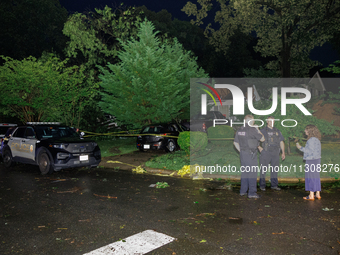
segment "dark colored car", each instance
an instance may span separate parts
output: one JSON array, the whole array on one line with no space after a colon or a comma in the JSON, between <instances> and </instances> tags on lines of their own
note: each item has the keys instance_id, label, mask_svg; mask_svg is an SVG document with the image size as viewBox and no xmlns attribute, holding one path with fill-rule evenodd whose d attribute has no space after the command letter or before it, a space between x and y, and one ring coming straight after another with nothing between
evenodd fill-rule
<instances>
[{"instance_id":1,"label":"dark colored car","mask_svg":"<svg viewBox=\"0 0 340 255\"><path fill-rule=\"evenodd\" d=\"M226 118L221 112L217 111L209 111L208 110L207 115L203 115L199 114L195 116L194 116L190 119L190 123L189 123L191 132L192 131L199 131L206 132L209 127L213 126L213 123L214 119L220 119L229 121L225 124L230 126L230 121L226 119Z\"/></svg>"},{"instance_id":2,"label":"dark colored car","mask_svg":"<svg viewBox=\"0 0 340 255\"><path fill-rule=\"evenodd\" d=\"M2 154L2 150L5 142L9 136L13 131L16 128L17 124L1 123L0 126L0 154Z\"/></svg>"},{"instance_id":3,"label":"dark colored car","mask_svg":"<svg viewBox=\"0 0 340 255\"><path fill-rule=\"evenodd\" d=\"M27 164L38 165L42 174L52 173L54 171L58 171L65 168L86 167L97 167L101 160L101 153L97 143L91 140L83 139L75 131L73 128L65 126L61 126L56 123L29 123L25 126L20 126L16 128L4 146L2 155L4 164L7 167L11 167L14 162L18 162Z\"/></svg>"},{"instance_id":4,"label":"dark colored car","mask_svg":"<svg viewBox=\"0 0 340 255\"><path fill-rule=\"evenodd\" d=\"M185 131L189 131L189 129L183 125L175 123L171 123L169 124L156 124L150 125L143 127L140 133L141 135L137 137L137 147L140 151L153 150L160 150L164 149L168 152L173 152L179 147L177 143L177 138L180 132Z\"/></svg>"}]
</instances>

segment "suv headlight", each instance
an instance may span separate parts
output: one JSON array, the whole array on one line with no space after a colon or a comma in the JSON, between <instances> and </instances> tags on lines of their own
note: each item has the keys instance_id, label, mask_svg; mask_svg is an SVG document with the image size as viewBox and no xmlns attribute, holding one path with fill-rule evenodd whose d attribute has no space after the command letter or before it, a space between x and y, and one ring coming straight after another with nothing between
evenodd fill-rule
<instances>
[{"instance_id":1,"label":"suv headlight","mask_svg":"<svg viewBox=\"0 0 340 255\"><path fill-rule=\"evenodd\" d=\"M64 149L65 148L63 144L54 144L50 146L54 148Z\"/></svg>"}]
</instances>

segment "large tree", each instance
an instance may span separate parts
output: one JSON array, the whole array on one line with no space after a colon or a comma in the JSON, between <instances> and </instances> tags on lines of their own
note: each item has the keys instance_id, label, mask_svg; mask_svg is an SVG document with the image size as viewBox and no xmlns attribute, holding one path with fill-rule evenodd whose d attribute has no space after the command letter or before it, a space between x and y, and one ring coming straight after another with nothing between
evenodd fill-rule
<instances>
[{"instance_id":1,"label":"large tree","mask_svg":"<svg viewBox=\"0 0 340 255\"><path fill-rule=\"evenodd\" d=\"M86 65L90 69L95 69L96 65L106 66L107 62L114 63L118 61L117 55L122 48L122 44L132 36L136 36L138 24L142 20L139 16L139 12L132 8L125 9L121 8L114 10L105 5L104 9L97 9L93 12L85 13L77 13L70 15L64 27L63 32L70 39L65 50L66 54L77 64L81 63Z\"/></svg>"},{"instance_id":2,"label":"large tree","mask_svg":"<svg viewBox=\"0 0 340 255\"><path fill-rule=\"evenodd\" d=\"M243 68L258 68L261 63L253 58L254 52L253 47L255 39L248 35L238 30L230 39L230 46L224 55L215 51L214 46L209 44L209 40L205 36L202 28L192 24L189 22L176 19L172 19L172 15L166 10L162 10L158 12L154 12L149 10L144 6L135 8L142 11L142 16L144 16L154 24L156 30L160 32L158 36L169 38L174 38L176 37L186 50L191 51L198 57L197 61L200 66L213 77L242 77L243 73Z\"/></svg>"},{"instance_id":3,"label":"large tree","mask_svg":"<svg viewBox=\"0 0 340 255\"><path fill-rule=\"evenodd\" d=\"M58 0L1 0L0 9L0 54L11 57L15 59L22 59L31 56L40 57L43 51L62 53L62 51L65 47L66 39L62 32L63 26L67 19L67 10L61 6Z\"/></svg>"},{"instance_id":4,"label":"large tree","mask_svg":"<svg viewBox=\"0 0 340 255\"><path fill-rule=\"evenodd\" d=\"M118 120L122 123L136 128L148 123L167 122L177 117L181 114L181 110L189 108L190 94L189 86L190 82L190 78L199 77L207 77L203 69L199 68L194 57L189 52L185 51L180 43L175 39L171 42L161 42L154 31L154 25L149 21L145 20L140 26L137 35L138 39L132 39L126 42L123 46L123 50L118 55L120 62L116 64L108 64L106 68L100 68L103 74L100 75L101 85L105 92L102 96L102 100L99 104L102 109L106 112L116 116Z\"/></svg>"},{"instance_id":5,"label":"large tree","mask_svg":"<svg viewBox=\"0 0 340 255\"><path fill-rule=\"evenodd\" d=\"M255 31L256 35L259 39L255 49L260 52L264 56L274 57L278 60L269 62L267 67L271 69L280 70L282 77L300 76L306 73L315 63L309 59L309 53L316 46L321 46L331 38L335 32L340 30L340 1L328 0L233 0L229 1L217 0L220 9L215 12L215 21L221 26L216 31L210 23L206 27L206 34L210 39L211 43L219 50L225 52L229 45L229 39L237 29L247 32ZM212 0L197 0L201 6L200 10L194 3L188 2L183 9L189 16L192 15L197 19L192 20L192 24L203 25L203 20L214 7Z\"/></svg>"},{"instance_id":6,"label":"large tree","mask_svg":"<svg viewBox=\"0 0 340 255\"><path fill-rule=\"evenodd\" d=\"M106 6L104 9L96 9L92 12L82 13L77 13L70 15L63 29L64 34L69 37L69 41L65 50L66 55L70 58L70 63L77 65L84 65L88 84L91 87L96 86L98 80L98 70L97 65L104 66L109 62L114 64L119 61L117 55L122 48L122 44L132 36L136 36L138 24L141 20L139 13L135 8L125 8L122 6L116 9L112 9ZM100 99L99 90L94 93L91 100L86 105L84 111L86 115L81 121L81 125L92 131L96 131L98 119L104 119L104 112L97 106Z\"/></svg>"},{"instance_id":7,"label":"large tree","mask_svg":"<svg viewBox=\"0 0 340 255\"><path fill-rule=\"evenodd\" d=\"M51 53L39 59L33 57L29 57L22 60L15 60L8 57L1 57L6 62L0 68L0 78L2 98L0 103L1 110L7 114L18 117L22 122L35 121L47 121L45 120L61 121L68 125L74 125L79 126L79 120L82 116L84 108L91 98L96 88L87 86L83 68L75 66L71 67L67 67L67 61L62 61Z\"/></svg>"}]
</instances>

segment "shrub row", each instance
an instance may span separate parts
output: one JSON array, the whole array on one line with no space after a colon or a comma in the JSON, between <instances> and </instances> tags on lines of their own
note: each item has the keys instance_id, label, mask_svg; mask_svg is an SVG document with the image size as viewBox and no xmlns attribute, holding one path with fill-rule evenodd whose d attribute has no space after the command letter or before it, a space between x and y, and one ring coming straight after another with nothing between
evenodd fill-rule
<instances>
[{"instance_id":1,"label":"shrub row","mask_svg":"<svg viewBox=\"0 0 340 255\"><path fill-rule=\"evenodd\" d=\"M224 125L219 125L217 126L208 128L207 133L203 132L195 131L196 132L190 131L181 132L178 139L178 144L182 150L184 150L187 154L199 151L205 149L208 143L208 138L215 139L210 142L217 145L223 145L228 142L232 142L230 140L221 140L226 138L234 138L234 131L232 127ZM222 139L218 141L217 139Z\"/></svg>"}]
</instances>

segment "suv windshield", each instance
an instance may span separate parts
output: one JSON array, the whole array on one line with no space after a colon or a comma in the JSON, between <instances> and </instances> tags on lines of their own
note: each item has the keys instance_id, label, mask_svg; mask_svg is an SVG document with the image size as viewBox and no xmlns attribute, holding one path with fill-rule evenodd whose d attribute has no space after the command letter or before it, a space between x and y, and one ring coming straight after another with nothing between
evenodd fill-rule
<instances>
[{"instance_id":1,"label":"suv windshield","mask_svg":"<svg viewBox=\"0 0 340 255\"><path fill-rule=\"evenodd\" d=\"M74 129L70 127L60 126L35 126L36 134L37 132L38 139L56 138L71 137L79 137L79 136L75 131Z\"/></svg>"}]
</instances>

